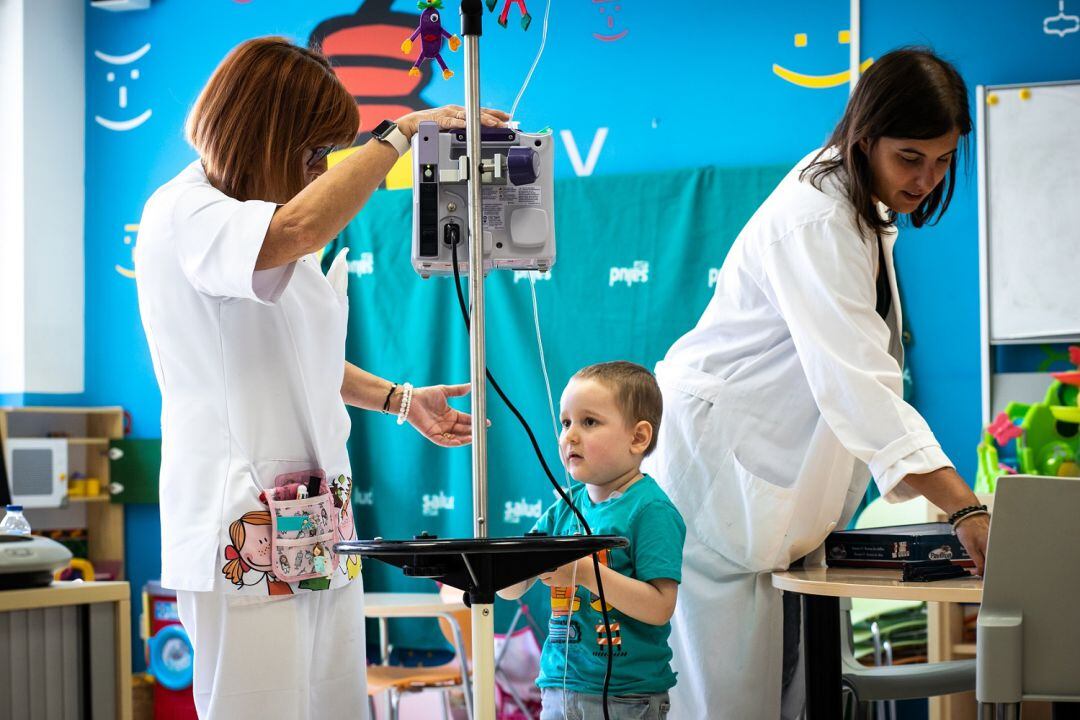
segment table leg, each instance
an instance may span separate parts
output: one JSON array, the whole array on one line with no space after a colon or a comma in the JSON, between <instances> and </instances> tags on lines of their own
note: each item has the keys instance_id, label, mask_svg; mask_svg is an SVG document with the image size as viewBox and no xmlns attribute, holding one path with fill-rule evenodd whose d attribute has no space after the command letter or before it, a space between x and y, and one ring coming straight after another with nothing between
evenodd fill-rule
<instances>
[{"instance_id":1,"label":"table leg","mask_svg":"<svg viewBox=\"0 0 1080 720\"><path fill-rule=\"evenodd\" d=\"M842 717L839 600L834 597L803 595L803 609L806 697L806 720L834 720Z\"/></svg>"},{"instance_id":2,"label":"table leg","mask_svg":"<svg viewBox=\"0 0 1080 720\"><path fill-rule=\"evenodd\" d=\"M382 665L390 665L390 656L388 630L388 619L380 616L379 621L380 651L380 660ZM384 718L387 720L392 717L392 701L391 694L393 690L387 689L384 701L385 714Z\"/></svg>"}]
</instances>

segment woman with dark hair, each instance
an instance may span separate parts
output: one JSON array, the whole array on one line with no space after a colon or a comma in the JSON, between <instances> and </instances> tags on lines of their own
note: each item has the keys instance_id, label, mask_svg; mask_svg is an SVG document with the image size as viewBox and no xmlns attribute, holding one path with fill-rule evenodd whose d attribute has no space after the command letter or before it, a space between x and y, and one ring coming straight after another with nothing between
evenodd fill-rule
<instances>
[{"instance_id":1,"label":"woman with dark hair","mask_svg":"<svg viewBox=\"0 0 1080 720\"><path fill-rule=\"evenodd\" d=\"M897 217L904 214L915 227L934 222L948 207L955 183L958 142L972 130L966 86L955 68L925 49L901 49L879 58L858 82L844 114L825 147L810 154L793 169L748 222L725 259L713 297L696 327L676 342L656 369L666 410L651 471L687 520L683 581L673 624L672 643L678 683L672 692L672 718L773 719L780 717L784 614L781 593L771 586L770 573L805 557L819 564L825 535L849 522L872 475L886 500L895 502L922 495L948 513L956 513L955 532L982 572L989 519L950 462L924 420L902 397L901 313L892 259Z\"/></svg>"},{"instance_id":2,"label":"woman with dark hair","mask_svg":"<svg viewBox=\"0 0 1080 720\"><path fill-rule=\"evenodd\" d=\"M455 106L415 112L377 126L370 141L328 170L326 157L334 147L352 145L360 123L356 105L321 54L269 36L241 43L223 60L200 95L188 119L188 138L200 157L153 194L144 208L135 254L139 307L162 397L162 461L161 466L162 584L177 591L179 615L194 645L194 698L201 718L272 718L363 717L366 713L363 589L356 558L340 559L332 552L335 542L354 538L351 470L345 444L351 427L346 405L388 413L442 447L464 446L471 440L471 417L448 406L448 398L468 393L468 385L418 387L386 381L345 362L348 268L342 251L324 276L316 254L358 213L408 146L422 119L453 129L464 126L464 110ZM423 353L423 339L389 332L386 340ZM504 112L484 110L482 123L495 126L508 119Z\"/></svg>"}]
</instances>

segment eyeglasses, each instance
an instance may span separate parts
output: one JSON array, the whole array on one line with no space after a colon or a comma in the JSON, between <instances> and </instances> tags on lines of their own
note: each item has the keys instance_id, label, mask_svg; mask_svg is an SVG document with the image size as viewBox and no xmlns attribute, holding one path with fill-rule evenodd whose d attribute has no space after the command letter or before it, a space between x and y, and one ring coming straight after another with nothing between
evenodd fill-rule
<instances>
[{"instance_id":1,"label":"eyeglasses","mask_svg":"<svg viewBox=\"0 0 1080 720\"><path fill-rule=\"evenodd\" d=\"M310 168L317 165L336 149L334 145L328 145L324 146L319 146L309 150L310 156L307 162L307 166Z\"/></svg>"}]
</instances>

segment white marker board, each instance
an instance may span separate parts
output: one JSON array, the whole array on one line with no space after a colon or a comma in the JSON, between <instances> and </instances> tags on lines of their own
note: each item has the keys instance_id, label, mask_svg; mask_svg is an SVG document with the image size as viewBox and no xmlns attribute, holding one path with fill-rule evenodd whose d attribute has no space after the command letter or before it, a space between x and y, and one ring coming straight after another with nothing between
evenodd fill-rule
<instances>
[{"instance_id":1,"label":"white marker board","mask_svg":"<svg viewBox=\"0 0 1080 720\"><path fill-rule=\"evenodd\" d=\"M982 189L981 218L986 252L990 343L1080 338L1080 81L1019 86L986 87L980 94L982 105Z\"/></svg>"}]
</instances>

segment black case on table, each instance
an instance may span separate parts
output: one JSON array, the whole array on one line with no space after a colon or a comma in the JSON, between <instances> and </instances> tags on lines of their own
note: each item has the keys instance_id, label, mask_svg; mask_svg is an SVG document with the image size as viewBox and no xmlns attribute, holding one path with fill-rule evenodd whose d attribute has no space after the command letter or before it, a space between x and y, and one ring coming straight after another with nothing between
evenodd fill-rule
<instances>
[{"instance_id":1,"label":"black case on table","mask_svg":"<svg viewBox=\"0 0 1080 720\"><path fill-rule=\"evenodd\" d=\"M924 523L833 532L825 538L826 563L832 567L874 567L899 569L906 563L933 560L946 560L965 567L973 567L973 563L948 523Z\"/></svg>"}]
</instances>

